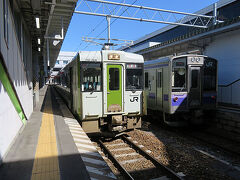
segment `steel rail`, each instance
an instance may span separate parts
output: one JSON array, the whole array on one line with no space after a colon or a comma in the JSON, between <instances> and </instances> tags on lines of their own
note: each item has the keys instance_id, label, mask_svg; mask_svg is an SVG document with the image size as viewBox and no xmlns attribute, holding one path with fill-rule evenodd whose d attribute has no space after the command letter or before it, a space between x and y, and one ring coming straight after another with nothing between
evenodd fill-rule
<instances>
[{"instance_id":1,"label":"steel rail","mask_svg":"<svg viewBox=\"0 0 240 180\"><path fill-rule=\"evenodd\" d=\"M158 160L141 148L129 139L125 136L127 135L122 135L121 137L123 141L127 143L136 150L137 150L137 152L147 159L148 159L158 168L166 173L167 177L178 180L183 180L183 178L181 177L176 173L169 168L164 165L158 161Z\"/></svg>"},{"instance_id":2,"label":"steel rail","mask_svg":"<svg viewBox=\"0 0 240 180\"><path fill-rule=\"evenodd\" d=\"M104 152L105 151L107 154L109 159L111 160L121 173L121 175L123 175L125 179L130 180L134 180L134 179L127 171L117 160L114 156L108 149L100 139L99 141L98 141L100 145Z\"/></svg>"},{"instance_id":3,"label":"steel rail","mask_svg":"<svg viewBox=\"0 0 240 180\"><path fill-rule=\"evenodd\" d=\"M231 146L230 148L228 144L224 146L224 145L216 143L208 139L211 139L209 138L204 138L203 136L195 135L194 133L180 132L184 135L189 137L203 142L204 143L221 150L222 151L228 154L231 154L236 156L240 156L240 152L239 150L240 148L231 148L231 147L235 146L234 145L230 145ZM228 141L230 141L228 138L209 133L209 132L204 131L202 132L198 132L204 134L209 134L207 135L214 137L212 138L216 138L220 137L223 138ZM230 143L233 143L236 141L232 140L230 140L233 142ZM240 143L235 143L235 145L236 145Z\"/></svg>"}]
</instances>

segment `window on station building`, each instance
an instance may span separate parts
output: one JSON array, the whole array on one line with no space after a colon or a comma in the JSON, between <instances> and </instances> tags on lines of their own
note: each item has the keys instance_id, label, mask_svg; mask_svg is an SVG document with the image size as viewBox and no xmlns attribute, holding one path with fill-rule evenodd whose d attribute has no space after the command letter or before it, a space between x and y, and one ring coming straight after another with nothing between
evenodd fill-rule
<instances>
[{"instance_id":1,"label":"window on station building","mask_svg":"<svg viewBox=\"0 0 240 180\"><path fill-rule=\"evenodd\" d=\"M7 44L8 44L8 0L3 0L3 14L4 28L4 37Z\"/></svg>"},{"instance_id":2,"label":"window on station building","mask_svg":"<svg viewBox=\"0 0 240 180\"><path fill-rule=\"evenodd\" d=\"M57 59L56 64L59 64L59 60L58 61Z\"/></svg>"},{"instance_id":3,"label":"window on station building","mask_svg":"<svg viewBox=\"0 0 240 180\"><path fill-rule=\"evenodd\" d=\"M68 61L67 60L63 60L63 64L68 64Z\"/></svg>"}]
</instances>

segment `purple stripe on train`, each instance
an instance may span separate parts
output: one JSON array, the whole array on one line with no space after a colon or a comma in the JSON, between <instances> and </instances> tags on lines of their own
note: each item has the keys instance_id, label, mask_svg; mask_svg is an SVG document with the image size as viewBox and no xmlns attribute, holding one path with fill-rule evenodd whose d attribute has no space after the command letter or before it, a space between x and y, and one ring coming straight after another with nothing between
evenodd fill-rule
<instances>
[{"instance_id":1,"label":"purple stripe on train","mask_svg":"<svg viewBox=\"0 0 240 180\"><path fill-rule=\"evenodd\" d=\"M183 94L181 95L172 95L171 102L172 100L172 106L176 106L185 105L187 104L187 94ZM176 102L174 99L174 98L178 98Z\"/></svg>"},{"instance_id":2,"label":"purple stripe on train","mask_svg":"<svg viewBox=\"0 0 240 180\"><path fill-rule=\"evenodd\" d=\"M151 99L155 99L155 93L149 93L149 98Z\"/></svg>"}]
</instances>

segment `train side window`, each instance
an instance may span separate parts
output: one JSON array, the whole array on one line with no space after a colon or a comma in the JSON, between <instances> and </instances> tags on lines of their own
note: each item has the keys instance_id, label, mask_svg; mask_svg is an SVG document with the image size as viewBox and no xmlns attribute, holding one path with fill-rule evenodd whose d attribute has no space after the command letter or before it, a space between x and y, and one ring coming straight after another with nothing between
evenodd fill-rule
<instances>
[{"instance_id":1,"label":"train side window","mask_svg":"<svg viewBox=\"0 0 240 180\"><path fill-rule=\"evenodd\" d=\"M157 81L158 79L157 83L157 87L160 88L162 87L162 72L157 72Z\"/></svg>"},{"instance_id":2,"label":"train side window","mask_svg":"<svg viewBox=\"0 0 240 180\"><path fill-rule=\"evenodd\" d=\"M101 78L102 71L101 64L99 63L86 62L82 62L81 65L81 71L82 73L81 78L82 76L81 83L82 91L87 91L85 92L94 91L101 91L101 83L102 79Z\"/></svg>"},{"instance_id":3,"label":"train side window","mask_svg":"<svg viewBox=\"0 0 240 180\"><path fill-rule=\"evenodd\" d=\"M145 72L145 88L148 88L149 87L148 78L148 72Z\"/></svg>"},{"instance_id":4,"label":"train side window","mask_svg":"<svg viewBox=\"0 0 240 180\"><path fill-rule=\"evenodd\" d=\"M119 68L109 68L109 90L119 90Z\"/></svg>"},{"instance_id":5,"label":"train side window","mask_svg":"<svg viewBox=\"0 0 240 180\"><path fill-rule=\"evenodd\" d=\"M216 85L217 69L217 64L216 60L207 58L206 60L205 58L204 65L204 80L203 89L206 91L216 91Z\"/></svg>"}]
</instances>

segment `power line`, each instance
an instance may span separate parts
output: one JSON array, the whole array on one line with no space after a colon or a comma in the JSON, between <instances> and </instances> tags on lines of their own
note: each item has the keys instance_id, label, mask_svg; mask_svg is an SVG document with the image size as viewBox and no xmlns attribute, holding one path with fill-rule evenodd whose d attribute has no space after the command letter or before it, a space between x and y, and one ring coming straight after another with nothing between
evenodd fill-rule
<instances>
[{"instance_id":1,"label":"power line","mask_svg":"<svg viewBox=\"0 0 240 180\"><path fill-rule=\"evenodd\" d=\"M96 38L97 38L107 30L107 26L103 31L96 36ZM121 16L131 7L129 7L125 9L119 16ZM110 26L115 22L118 18L115 18L110 24ZM131 5L135 4L138 0L135 0ZM89 48L89 44L83 49L84 51L88 46ZM116 10L117 6L116 8L113 10Z\"/></svg>"},{"instance_id":2,"label":"power line","mask_svg":"<svg viewBox=\"0 0 240 180\"><path fill-rule=\"evenodd\" d=\"M104 17L101 22L96 25L86 36L88 36L96 30L100 25L101 24L102 24L105 19ZM81 42L77 48L76 46L75 52L79 47L80 49L80 47L83 43L85 41L81 41ZM112 12L111 10L110 13L111 15L113 11L114 12L117 8L117 5L114 10L113 8ZM83 49L83 50L87 48L89 46L87 45L88 46ZM125 0L122 0L122 2L125 2ZM136 2L135 0L134 4Z\"/></svg>"}]
</instances>

